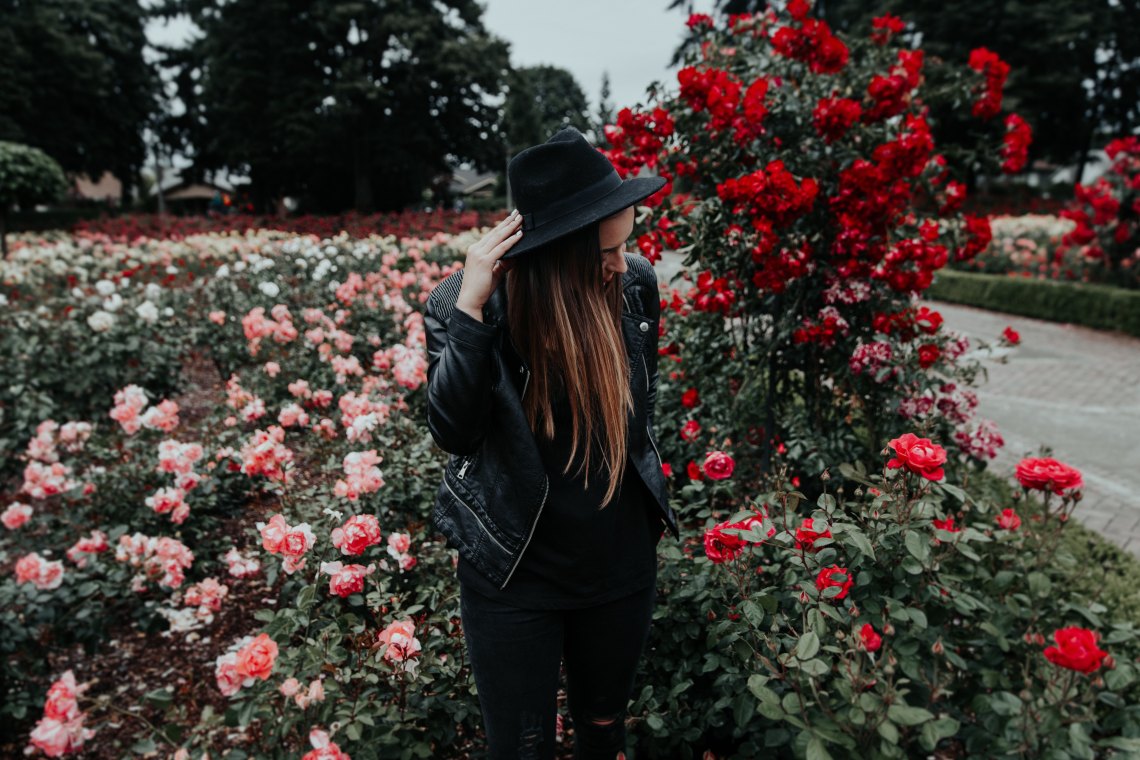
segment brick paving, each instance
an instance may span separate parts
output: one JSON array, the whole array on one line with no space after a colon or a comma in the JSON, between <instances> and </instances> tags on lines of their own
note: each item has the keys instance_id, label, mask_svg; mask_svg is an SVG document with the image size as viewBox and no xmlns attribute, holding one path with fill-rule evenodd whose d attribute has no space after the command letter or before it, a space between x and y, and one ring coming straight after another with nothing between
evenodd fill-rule
<instances>
[{"instance_id":1,"label":"brick paving","mask_svg":"<svg viewBox=\"0 0 1140 760\"><path fill-rule=\"evenodd\" d=\"M1007 444L990 466L995 473L1011 477L1015 464L1024 456L1037 455L1040 445L1051 446L1054 457L1080 469L1084 479L1083 499L1073 517L1121 547L1140 557L1140 339L1078 327L939 302L930 304L944 315L945 327L968 336L976 348L982 340L993 346L990 352L978 355L989 376L980 376L976 390L979 400L977 415L994 421ZM657 266L659 280L666 284L681 268L681 256L667 251ZM1008 324L1021 335L1021 345L1010 349L996 348L999 335Z\"/></svg>"}]
</instances>

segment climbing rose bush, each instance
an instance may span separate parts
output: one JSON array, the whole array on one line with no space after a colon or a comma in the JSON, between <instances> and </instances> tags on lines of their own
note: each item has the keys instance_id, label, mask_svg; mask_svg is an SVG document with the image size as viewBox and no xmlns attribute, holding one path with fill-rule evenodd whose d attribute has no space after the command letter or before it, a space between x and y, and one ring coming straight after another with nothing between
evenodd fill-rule
<instances>
[{"instance_id":1,"label":"climbing rose bush","mask_svg":"<svg viewBox=\"0 0 1140 760\"><path fill-rule=\"evenodd\" d=\"M1017 171L1023 166L1032 131L1015 113L1002 120L1002 90L1010 69L995 52L978 48L965 61L934 61L901 43L904 20L888 15L846 36L811 15L811 3L795 0L782 9L691 21L700 42L684 61L674 88L652 87L650 105L621 110L606 130L606 154L626 177L646 169L667 178L666 187L646 200L637 238L641 253L654 262L665 248L682 251L693 278L675 283L662 295L663 319L659 349L667 379L659 399L658 418L692 447L667 435L663 455L673 471L698 480L701 450L725 450L745 478L773 470L775 461L786 461L797 475L819 476L829 460L876 457L883 442L906 432L943 441L948 472L990 461L1004 442L991 422L975 418L976 399L969 387L978 371L968 340L944 328L939 313L917 302L939 269L952 260L969 260L991 242L988 221L960 212L967 195L962 159L937 145L932 108L955 99L986 141L977 150L992 171ZM935 68L940 86L936 92L927 82Z\"/></svg>"}]
</instances>

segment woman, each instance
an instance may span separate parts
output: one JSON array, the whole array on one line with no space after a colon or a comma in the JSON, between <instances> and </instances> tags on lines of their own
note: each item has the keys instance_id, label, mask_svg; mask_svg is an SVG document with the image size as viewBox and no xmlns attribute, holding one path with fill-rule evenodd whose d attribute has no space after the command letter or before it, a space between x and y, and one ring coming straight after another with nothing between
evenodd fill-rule
<instances>
[{"instance_id":1,"label":"woman","mask_svg":"<svg viewBox=\"0 0 1140 760\"><path fill-rule=\"evenodd\" d=\"M563 658L577 758L624 758L626 711L656 600L656 546L666 526L679 537L651 429L656 390L659 300L655 271L644 258L624 252L634 223L634 204L664 186L661 177L621 180L608 160L571 127L516 155L507 169L519 208L468 250L464 269L446 277L428 298L425 321L428 346L428 425L435 442L451 454L432 512L432 521L458 553L461 619L492 758L553 758L557 693Z\"/></svg>"}]
</instances>

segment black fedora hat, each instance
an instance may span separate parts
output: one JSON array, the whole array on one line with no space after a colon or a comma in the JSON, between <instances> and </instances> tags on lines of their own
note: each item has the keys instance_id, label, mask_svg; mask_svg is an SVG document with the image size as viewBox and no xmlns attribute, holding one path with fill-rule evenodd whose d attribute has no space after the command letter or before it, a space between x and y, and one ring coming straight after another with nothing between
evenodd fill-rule
<instances>
[{"instance_id":1,"label":"black fedora hat","mask_svg":"<svg viewBox=\"0 0 1140 760\"><path fill-rule=\"evenodd\" d=\"M508 259L525 253L602 219L611 216L660 190L666 183L665 178L657 176L622 179L606 156L590 144L575 127L566 127L555 134L546 142L525 149L512 158L508 166L508 178L516 206L522 217L523 236L501 258Z\"/></svg>"}]
</instances>

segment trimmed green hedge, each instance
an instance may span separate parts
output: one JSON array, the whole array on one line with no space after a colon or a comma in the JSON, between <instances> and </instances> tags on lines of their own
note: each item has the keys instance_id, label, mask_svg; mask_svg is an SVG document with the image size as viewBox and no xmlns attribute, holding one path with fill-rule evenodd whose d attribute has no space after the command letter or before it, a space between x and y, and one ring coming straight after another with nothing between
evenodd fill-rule
<instances>
[{"instance_id":1,"label":"trimmed green hedge","mask_svg":"<svg viewBox=\"0 0 1140 760\"><path fill-rule=\"evenodd\" d=\"M1140 337L1140 292L1107 286L962 272L944 269L936 272L933 284L925 293L928 298L1057 322L1066 322L1099 329L1119 331Z\"/></svg>"}]
</instances>

